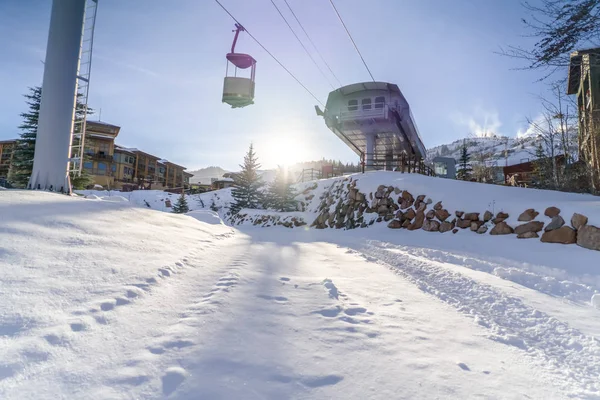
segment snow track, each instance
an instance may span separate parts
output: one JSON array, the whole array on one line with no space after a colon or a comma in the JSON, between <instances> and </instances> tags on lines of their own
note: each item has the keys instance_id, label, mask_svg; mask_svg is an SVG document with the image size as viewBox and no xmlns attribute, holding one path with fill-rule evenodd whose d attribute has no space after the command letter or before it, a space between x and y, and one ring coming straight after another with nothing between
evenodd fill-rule
<instances>
[{"instance_id":1,"label":"snow track","mask_svg":"<svg viewBox=\"0 0 600 400\"><path fill-rule=\"evenodd\" d=\"M600 339L586 335L551 316L527 305L522 300L510 296L498 289L478 282L460 273L448 269L443 263L426 259L401 250L402 246L394 246L387 243L370 244L363 250L365 259L384 263L400 275L414 283L422 290L453 306L459 311L471 317L480 325L489 331L489 338L498 342L517 347L527 352L538 366L556 374L556 379L566 389L580 388L579 395L600 397Z\"/></svg>"}]
</instances>

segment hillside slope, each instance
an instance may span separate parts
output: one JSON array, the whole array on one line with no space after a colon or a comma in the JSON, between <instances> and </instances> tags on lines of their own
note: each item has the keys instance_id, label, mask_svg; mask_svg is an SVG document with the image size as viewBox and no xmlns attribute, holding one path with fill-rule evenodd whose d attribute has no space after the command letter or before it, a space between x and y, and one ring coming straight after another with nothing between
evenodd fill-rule
<instances>
[{"instance_id":1,"label":"hillside slope","mask_svg":"<svg viewBox=\"0 0 600 400\"><path fill-rule=\"evenodd\" d=\"M95 398L99 399L228 398L267 399L295 398L402 399L425 398L590 398L599 397L600 345L594 338L600 331L597 309L572 304L518 284L508 284L497 276L466 268L477 264L493 266L499 258L485 254L485 235L477 246L468 247L480 256L461 259L459 251L431 251L438 246L429 232L390 231L382 224L350 231L243 227L242 231L218 224L206 224L190 216L167 214L121 202L67 197L55 194L9 190L0 195L0 266L2 270L0 298L0 398L9 399ZM454 235L445 246L466 245L466 235ZM530 262L542 271L540 253L532 252Z\"/></svg>"}]
</instances>

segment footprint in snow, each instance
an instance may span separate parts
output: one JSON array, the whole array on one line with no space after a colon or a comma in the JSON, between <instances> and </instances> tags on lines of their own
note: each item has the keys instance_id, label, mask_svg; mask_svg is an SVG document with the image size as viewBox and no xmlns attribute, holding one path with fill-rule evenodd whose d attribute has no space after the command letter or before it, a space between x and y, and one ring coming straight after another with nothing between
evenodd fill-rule
<instances>
[{"instance_id":1,"label":"footprint in snow","mask_svg":"<svg viewBox=\"0 0 600 400\"><path fill-rule=\"evenodd\" d=\"M282 281L286 282L290 281L290 278L284 277L280 277L279 280Z\"/></svg>"},{"instance_id":2,"label":"footprint in snow","mask_svg":"<svg viewBox=\"0 0 600 400\"><path fill-rule=\"evenodd\" d=\"M177 367L172 367L166 370L166 374L161 377L162 383L162 390L164 395L168 396L174 392L185 380L188 374L183 368Z\"/></svg>"},{"instance_id":3,"label":"footprint in snow","mask_svg":"<svg viewBox=\"0 0 600 400\"><path fill-rule=\"evenodd\" d=\"M116 304L116 301L114 300L109 300L102 302L100 305L101 310L104 311L108 311L113 310Z\"/></svg>"},{"instance_id":4,"label":"footprint in snow","mask_svg":"<svg viewBox=\"0 0 600 400\"><path fill-rule=\"evenodd\" d=\"M261 295L257 295L257 297L262 299L269 300L273 300L277 302L285 302L289 299L288 298L281 296L275 296L265 295L259 294Z\"/></svg>"},{"instance_id":5,"label":"footprint in snow","mask_svg":"<svg viewBox=\"0 0 600 400\"><path fill-rule=\"evenodd\" d=\"M354 308L349 308L345 310L344 311L345 314L352 316L363 313L367 313L367 309L362 307L352 307Z\"/></svg>"},{"instance_id":6,"label":"footprint in snow","mask_svg":"<svg viewBox=\"0 0 600 400\"><path fill-rule=\"evenodd\" d=\"M462 363L457 363L458 366L462 369L466 371L471 371L469 367L464 363L460 362Z\"/></svg>"}]
</instances>

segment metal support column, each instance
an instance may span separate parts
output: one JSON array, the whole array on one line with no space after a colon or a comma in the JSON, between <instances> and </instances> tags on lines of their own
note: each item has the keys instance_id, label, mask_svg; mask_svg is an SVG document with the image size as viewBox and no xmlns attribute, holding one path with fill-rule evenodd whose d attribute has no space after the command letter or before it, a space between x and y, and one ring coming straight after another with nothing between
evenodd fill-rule
<instances>
[{"instance_id":1,"label":"metal support column","mask_svg":"<svg viewBox=\"0 0 600 400\"><path fill-rule=\"evenodd\" d=\"M29 188L36 189L70 192L70 184L67 172L69 159L76 97L75 96L79 57L86 0L54 0L52 5L51 18L46 52L38 126L32 175L29 182Z\"/></svg>"}]
</instances>

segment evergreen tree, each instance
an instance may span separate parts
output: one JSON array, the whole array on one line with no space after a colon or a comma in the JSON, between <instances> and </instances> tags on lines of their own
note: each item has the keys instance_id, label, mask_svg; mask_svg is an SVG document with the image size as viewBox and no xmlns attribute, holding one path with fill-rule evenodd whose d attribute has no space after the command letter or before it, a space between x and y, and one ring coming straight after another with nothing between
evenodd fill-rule
<instances>
[{"instance_id":1,"label":"evergreen tree","mask_svg":"<svg viewBox=\"0 0 600 400\"><path fill-rule=\"evenodd\" d=\"M468 152L468 147L466 141L463 141L461 152L461 156L459 162L459 168L457 172L457 179L462 180L469 180L470 178L472 168L469 162L470 160L470 155Z\"/></svg>"},{"instance_id":2,"label":"evergreen tree","mask_svg":"<svg viewBox=\"0 0 600 400\"><path fill-rule=\"evenodd\" d=\"M244 164L239 166L242 168L241 172L233 175L234 180L232 194L234 201L231 207L231 213L236 214L241 208L258 208L261 203L261 199L262 195L259 189L264 185L258 173L260 165L251 143L249 149L244 158Z\"/></svg>"},{"instance_id":3,"label":"evergreen tree","mask_svg":"<svg viewBox=\"0 0 600 400\"><path fill-rule=\"evenodd\" d=\"M185 194L183 190L182 190L181 194L176 203L173 207L172 210L173 213L185 213L189 212L189 208Z\"/></svg>"},{"instance_id":4,"label":"evergreen tree","mask_svg":"<svg viewBox=\"0 0 600 400\"><path fill-rule=\"evenodd\" d=\"M273 182L269 186L267 193L265 205L266 207L274 209L278 211L283 211L287 212L292 211L296 211L297 207L297 203L295 199L297 193L292 185L292 181L286 169L279 167L277 174Z\"/></svg>"},{"instance_id":5,"label":"evergreen tree","mask_svg":"<svg viewBox=\"0 0 600 400\"><path fill-rule=\"evenodd\" d=\"M93 175L92 177L87 170L83 169L81 174L78 176L72 172L70 174L71 185L73 189L78 190L83 190L85 189L94 183ZM84 163L87 158L88 157L84 157Z\"/></svg>"},{"instance_id":6,"label":"evergreen tree","mask_svg":"<svg viewBox=\"0 0 600 400\"><path fill-rule=\"evenodd\" d=\"M24 95L27 100L26 102L29 107L28 111L20 114L23 119L23 123L18 127L21 131L20 137L15 146L11 163L11 167L8 179L15 187L26 187L32 173L39 114L41 99L41 87L29 88L29 93Z\"/></svg>"},{"instance_id":7,"label":"evergreen tree","mask_svg":"<svg viewBox=\"0 0 600 400\"><path fill-rule=\"evenodd\" d=\"M9 179L16 187L26 187L32 174L39 117L39 113L41 101L41 94L42 88L38 87L29 88L29 93L24 95L29 108L28 112L21 113L21 117L25 120L19 127L22 132L16 144L11 163L11 170L9 175ZM93 178L85 170L80 177L76 177L71 173L72 186L76 189L83 189L93 182ZM90 107L85 110L83 105L78 99L83 95L79 93L77 95L76 120L81 120L86 110L88 115L94 113Z\"/></svg>"},{"instance_id":8,"label":"evergreen tree","mask_svg":"<svg viewBox=\"0 0 600 400\"><path fill-rule=\"evenodd\" d=\"M533 163L533 176L535 180L535 185L538 187L543 187L547 186L549 174L548 159L543 148L540 142L536 148L535 155L535 160Z\"/></svg>"}]
</instances>

